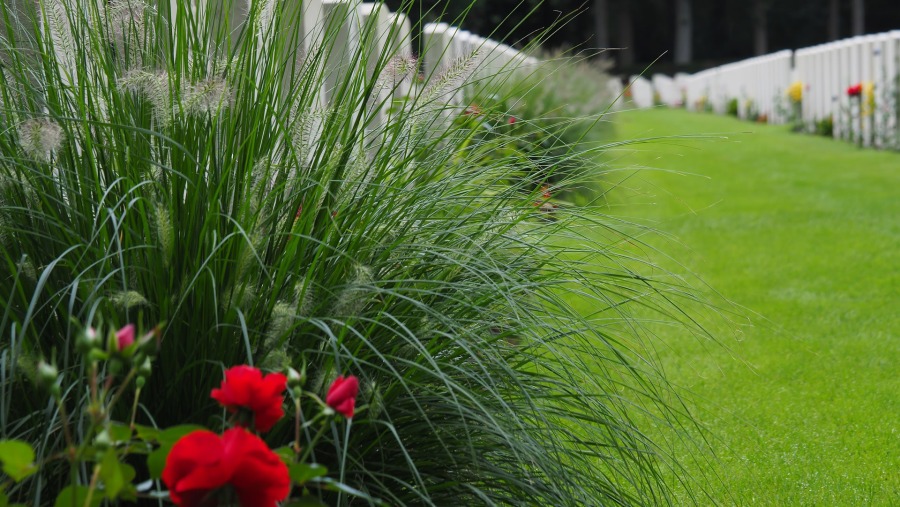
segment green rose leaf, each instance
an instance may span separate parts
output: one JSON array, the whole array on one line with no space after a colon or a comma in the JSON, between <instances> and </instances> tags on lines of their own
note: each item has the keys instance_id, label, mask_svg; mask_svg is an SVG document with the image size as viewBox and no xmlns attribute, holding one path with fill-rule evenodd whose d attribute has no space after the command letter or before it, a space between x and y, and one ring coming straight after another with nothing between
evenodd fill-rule
<instances>
[{"instance_id":1,"label":"green rose leaf","mask_svg":"<svg viewBox=\"0 0 900 507\"><path fill-rule=\"evenodd\" d=\"M17 440L4 440L0 442L0 462L2 462L2 470L15 481L18 482L32 474L37 470L34 464L35 455L33 449L28 443Z\"/></svg>"},{"instance_id":2,"label":"green rose leaf","mask_svg":"<svg viewBox=\"0 0 900 507\"><path fill-rule=\"evenodd\" d=\"M107 498L112 499L118 498L123 491L131 482L135 476L135 470L130 466L119 462L116 453L107 451L101 463L100 476L103 480L105 487L105 493Z\"/></svg>"},{"instance_id":3,"label":"green rose leaf","mask_svg":"<svg viewBox=\"0 0 900 507\"><path fill-rule=\"evenodd\" d=\"M113 422L108 426L108 433L111 439L115 443L131 441L132 433L131 428L127 425L121 423Z\"/></svg>"},{"instance_id":4,"label":"green rose leaf","mask_svg":"<svg viewBox=\"0 0 900 507\"><path fill-rule=\"evenodd\" d=\"M281 459L283 463L290 467L294 462L296 455L292 447L290 446L283 446L273 450L274 453Z\"/></svg>"},{"instance_id":5,"label":"green rose leaf","mask_svg":"<svg viewBox=\"0 0 900 507\"><path fill-rule=\"evenodd\" d=\"M194 431L207 429L197 425L181 425L175 426L159 432L155 439L160 443L160 447L149 454L147 460L148 469L152 479L160 479L165 465L167 456L176 442L184 436Z\"/></svg>"},{"instance_id":6,"label":"green rose leaf","mask_svg":"<svg viewBox=\"0 0 900 507\"><path fill-rule=\"evenodd\" d=\"M135 431L137 438L146 442L153 442L157 441L160 431L159 429L153 427L140 425L135 425Z\"/></svg>"},{"instance_id":7,"label":"green rose leaf","mask_svg":"<svg viewBox=\"0 0 900 507\"><path fill-rule=\"evenodd\" d=\"M147 458L147 464L150 477L154 479L160 479L163 470L165 466L166 459L171 449L171 444L166 446L163 446L151 452Z\"/></svg>"},{"instance_id":8,"label":"green rose leaf","mask_svg":"<svg viewBox=\"0 0 900 507\"><path fill-rule=\"evenodd\" d=\"M88 497L90 490L87 486L80 485L74 486L70 485L63 489L58 495L53 507L83 507ZM99 507L104 495L95 490L91 497L90 507Z\"/></svg>"},{"instance_id":9,"label":"green rose leaf","mask_svg":"<svg viewBox=\"0 0 900 507\"><path fill-rule=\"evenodd\" d=\"M192 432L200 430L207 430L203 427L198 425L181 425L168 428L159 432L157 438L158 442L162 445L172 445L184 436Z\"/></svg>"},{"instance_id":10,"label":"green rose leaf","mask_svg":"<svg viewBox=\"0 0 900 507\"><path fill-rule=\"evenodd\" d=\"M317 478L325 476L328 471L325 466L318 464L294 463L289 465L289 473L291 480L298 484L302 485L308 481Z\"/></svg>"}]
</instances>

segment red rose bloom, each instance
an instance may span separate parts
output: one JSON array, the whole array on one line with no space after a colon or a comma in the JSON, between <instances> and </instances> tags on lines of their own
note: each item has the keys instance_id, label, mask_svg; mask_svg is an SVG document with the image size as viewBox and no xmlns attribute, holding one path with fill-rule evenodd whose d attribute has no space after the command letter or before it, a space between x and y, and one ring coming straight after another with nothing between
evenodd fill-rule
<instances>
[{"instance_id":1,"label":"red rose bloom","mask_svg":"<svg viewBox=\"0 0 900 507\"><path fill-rule=\"evenodd\" d=\"M170 498L177 505L183 507L218 505L219 495L230 495L229 486L237 496L241 507L275 507L277 502L285 499L290 494L291 484L287 467L275 453L258 437L241 428L233 428L226 431L221 437L209 431L201 430L190 433L175 443L167 457L162 479L169 489Z\"/></svg>"},{"instance_id":2,"label":"red rose bloom","mask_svg":"<svg viewBox=\"0 0 900 507\"><path fill-rule=\"evenodd\" d=\"M284 414L282 406L283 402L283 393L286 388L287 377L280 373L267 374L264 378L261 371L251 366L241 365L225 370L225 378L222 382L220 388L211 390L211 397L216 400L232 413L242 409L252 412L254 424L257 431L264 432L269 430Z\"/></svg>"},{"instance_id":3,"label":"red rose bloom","mask_svg":"<svg viewBox=\"0 0 900 507\"><path fill-rule=\"evenodd\" d=\"M326 404L349 419L353 417L356 399L358 393L359 385L357 377L351 375L345 378L344 376L338 376L330 387L326 397Z\"/></svg>"},{"instance_id":4,"label":"red rose bloom","mask_svg":"<svg viewBox=\"0 0 900 507\"><path fill-rule=\"evenodd\" d=\"M862 86L861 84L858 84L848 87L847 91L847 95L851 97L856 97L861 95L862 91Z\"/></svg>"}]
</instances>

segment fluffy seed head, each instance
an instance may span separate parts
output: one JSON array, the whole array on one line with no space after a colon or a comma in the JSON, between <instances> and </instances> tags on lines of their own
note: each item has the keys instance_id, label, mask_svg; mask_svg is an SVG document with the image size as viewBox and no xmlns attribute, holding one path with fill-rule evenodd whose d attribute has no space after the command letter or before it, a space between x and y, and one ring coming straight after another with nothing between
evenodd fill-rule
<instances>
[{"instance_id":1,"label":"fluffy seed head","mask_svg":"<svg viewBox=\"0 0 900 507\"><path fill-rule=\"evenodd\" d=\"M218 111L220 107L230 107L232 100L232 92L224 78L218 77L213 77L201 81L190 87L186 95L186 109L190 112L197 114L213 114Z\"/></svg>"},{"instance_id":2,"label":"fluffy seed head","mask_svg":"<svg viewBox=\"0 0 900 507\"><path fill-rule=\"evenodd\" d=\"M48 162L54 152L58 151L61 146L64 139L64 134L62 128L56 123L47 119L30 119L21 124L19 130L19 138L20 144L25 152L30 156L44 162Z\"/></svg>"}]
</instances>

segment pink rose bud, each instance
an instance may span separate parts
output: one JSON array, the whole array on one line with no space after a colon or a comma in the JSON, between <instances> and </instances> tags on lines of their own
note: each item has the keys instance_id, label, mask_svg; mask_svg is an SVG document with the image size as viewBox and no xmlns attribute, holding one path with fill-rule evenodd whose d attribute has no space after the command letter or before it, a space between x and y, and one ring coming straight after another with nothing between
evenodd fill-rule
<instances>
[{"instance_id":1,"label":"pink rose bud","mask_svg":"<svg viewBox=\"0 0 900 507\"><path fill-rule=\"evenodd\" d=\"M116 332L117 348L120 352L132 345L135 341L135 328L134 324L128 324Z\"/></svg>"}]
</instances>

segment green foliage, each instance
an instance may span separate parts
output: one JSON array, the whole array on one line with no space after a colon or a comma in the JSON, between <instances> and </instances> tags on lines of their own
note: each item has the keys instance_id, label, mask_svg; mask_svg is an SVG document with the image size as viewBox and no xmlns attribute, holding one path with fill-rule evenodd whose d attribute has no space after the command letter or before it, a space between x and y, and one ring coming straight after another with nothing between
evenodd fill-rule
<instances>
[{"instance_id":1,"label":"green foliage","mask_svg":"<svg viewBox=\"0 0 900 507\"><path fill-rule=\"evenodd\" d=\"M726 107L726 114L730 116L737 117L739 116L739 100L736 98L732 98L727 102Z\"/></svg>"},{"instance_id":2,"label":"green foliage","mask_svg":"<svg viewBox=\"0 0 900 507\"><path fill-rule=\"evenodd\" d=\"M317 464L294 463L289 468L291 478L295 483L303 484L313 479L324 477L328 471L324 466Z\"/></svg>"},{"instance_id":3,"label":"green foliage","mask_svg":"<svg viewBox=\"0 0 900 507\"><path fill-rule=\"evenodd\" d=\"M6 20L0 93L0 256L9 274L0 280L1 319L0 436L31 442L42 466L39 478L10 487L10 497L41 503L84 504L93 471L53 459L72 446L58 430L61 419L70 421L75 442L91 442L101 421L125 421L136 406L138 439L156 441L147 467L105 457L99 470L121 496L129 482L158 477L175 430L153 430L179 425L221 426L222 412L208 396L225 367L246 362L271 369L304 364L313 391L324 395L327 379L349 372L361 378L360 406L350 433L332 424L312 458L340 478L310 477L310 494L329 504L346 505L353 496L377 498L389 504L654 505L672 500L660 469L678 466L635 425L649 416L658 424L677 425L682 419L680 402L627 331L629 302L648 304L659 294L644 276L618 266L615 246L629 239L610 220L594 219L609 235L601 241L561 247L575 208L548 222L534 206L540 190L521 178L521 149L486 158L497 142L474 134L471 126L446 120L458 112L435 99L448 91L424 89L389 112L380 92L393 79L391 55L383 51L369 67L362 52L350 55L339 79L329 72L327 54L339 35L334 24L318 44L300 48L298 12L284 7L273 14L254 2L245 24L235 25L231 3L205 2L207 12L164 1L157 5L86 2L41 12L0 6ZM90 388L97 361L108 361L107 378L116 378L142 350L116 351L111 337L88 356L78 352L85 339L81 325L113 330L129 322L148 330L159 323L159 354L138 398L127 390L107 414L92 406ZM509 138L528 148L528 158L555 167L584 152L565 145L588 135L583 126L559 129L549 129L550 147L517 133ZM40 357L56 357L59 403L52 405L30 379ZM620 331L585 319L560 299L565 291L591 296L601 323L627 323ZM610 271L600 281L577 270L607 258ZM560 188L584 185L584 173L574 169L559 178ZM293 428L277 425L267 438L282 442L293 439ZM103 437L115 442L124 436L113 430ZM452 92L454 78L440 85ZM364 42L376 36L367 26Z\"/></svg>"},{"instance_id":4,"label":"green foliage","mask_svg":"<svg viewBox=\"0 0 900 507\"><path fill-rule=\"evenodd\" d=\"M82 507L86 506L95 507L99 507L103 499L102 496L94 495L93 496L88 486L68 486L63 489L56 498L54 503L54 507ZM91 500L88 502L88 497Z\"/></svg>"},{"instance_id":5,"label":"green foliage","mask_svg":"<svg viewBox=\"0 0 900 507\"><path fill-rule=\"evenodd\" d=\"M834 130L833 117L829 116L816 122L815 133L818 135L826 137L833 137Z\"/></svg>"},{"instance_id":6,"label":"green foliage","mask_svg":"<svg viewBox=\"0 0 900 507\"><path fill-rule=\"evenodd\" d=\"M554 53L545 53L536 67L512 73L501 80L479 83L466 89L469 108L479 113L465 115L482 133L482 138L491 138L491 148L484 151L488 158L518 160L524 177L528 177L536 184L576 179L595 168L595 162L588 153L599 148L611 134L610 123L604 118L616 98L608 94L606 84L610 78L605 72L606 64L602 61L596 61Z\"/></svg>"},{"instance_id":7,"label":"green foliage","mask_svg":"<svg viewBox=\"0 0 900 507\"><path fill-rule=\"evenodd\" d=\"M34 462L35 456L32 446L25 442L14 440L2 440L0 443L0 461L4 473L17 482L21 481L33 473L35 470Z\"/></svg>"}]
</instances>

